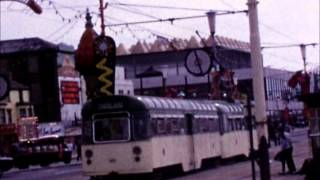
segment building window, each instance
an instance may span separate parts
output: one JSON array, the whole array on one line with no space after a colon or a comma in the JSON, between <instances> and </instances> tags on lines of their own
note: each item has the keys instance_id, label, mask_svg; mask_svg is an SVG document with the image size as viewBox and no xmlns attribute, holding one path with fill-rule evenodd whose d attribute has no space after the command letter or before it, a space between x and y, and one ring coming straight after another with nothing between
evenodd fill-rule
<instances>
[{"instance_id":1,"label":"building window","mask_svg":"<svg viewBox=\"0 0 320 180\"><path fill-rule=\"evenodd\" d=\"M19 111L19 115L20 119L22 117L27 117L27 110L24 108L20 108Z\"/></svg>"},{"instance_id":2,"label":"building window","mask_svg":"<svg viewBox=\"0 0 320 180\"><path fill-rule=\"evenodd\" d=\"M0 124L5 124L6 120L5 122L5 116L6 118L5 113L5 109L0 109Z\"/></svg>"},{"instance_id":3,"label":"building window","mask_svg":"<svg viewBox=\"0 0 320 180\"><path fill-rule=\"evenodd\" d=\"M30 106L28 109L28 114L29 116L33 116L33 110Z\"/></svg>"},{"instance_id":4,"label":"building window","mask_svg":"<svg viewBox=\"0 0 320 180\"><path fill-rule=\"evenodd\" d=\"M12 122L12 110L11 109L7 109L7 111L8 123L11 124Z\"/></svg>"},{"instance_id":5,"label":"building window","mask_svg":"<svg viewBox=\"0 0 320 180\"><path fill-rule=\"evenodd\" d=\"M124 91L123 90L119 90L118 93L119 95L123 95L124 93Z\"/></svg>"}]
</instances>

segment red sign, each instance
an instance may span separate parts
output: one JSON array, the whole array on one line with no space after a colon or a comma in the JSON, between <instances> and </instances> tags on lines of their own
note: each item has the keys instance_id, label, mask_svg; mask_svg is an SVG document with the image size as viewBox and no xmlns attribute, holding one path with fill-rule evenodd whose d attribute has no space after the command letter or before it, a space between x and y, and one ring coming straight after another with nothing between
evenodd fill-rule
<instances>
[{"instance_id":1,"label":"red sign","mask_svg":"<svg viewBox=\"0 0 320 180\"><path fill-rule=\"evenodd\" d=\"M62 103L65 104L78 104L80 103L79 94L80 90L79 85L77 81L61 81L61 85Z\"/></svg>"}]
</instances>

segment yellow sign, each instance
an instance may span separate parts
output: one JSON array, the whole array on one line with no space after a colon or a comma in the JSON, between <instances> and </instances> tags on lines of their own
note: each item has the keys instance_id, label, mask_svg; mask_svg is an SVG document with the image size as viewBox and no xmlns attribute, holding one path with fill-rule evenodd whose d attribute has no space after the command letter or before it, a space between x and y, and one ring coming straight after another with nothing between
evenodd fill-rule
<instances>
[{"instance_id":1,"label":"yellow sign","mask_svg":"<svg viewBox=\"0 0 320 180\"><path fill-rule=\"evenodd\" d=\"M100 88L100 92L105 94L109 96L110 95L114 95L107 89L111 87L112 87L113 83L112 81L108 80L108 76L112 75L113 72L114 71L106 66L105 65L107 61L107 58L105 57L96 65L96 69L97 68L104 71L104 73L99 76L98 79L100 81L105 85Z\"/></svg>"}]
</instances>

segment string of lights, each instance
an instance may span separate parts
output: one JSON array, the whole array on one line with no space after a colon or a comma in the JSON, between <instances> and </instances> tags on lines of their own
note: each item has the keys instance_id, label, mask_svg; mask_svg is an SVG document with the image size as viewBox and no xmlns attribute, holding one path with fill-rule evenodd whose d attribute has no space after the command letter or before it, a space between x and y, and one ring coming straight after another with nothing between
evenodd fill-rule
<instances>
[{"instance_id":1,"label":"string of lights","mask_svg":"<svg viewBox=\"0 0 320 180\"><path fill-rule=\"evenodd\" d=\"M65 35L69 34L72 29L74 29L75 25L79 22L78 21L79 20L74 21L72 25L60 36L53 40L56 42L59 41L63 38L65 37Z\"/></svg>"}]
</instances>

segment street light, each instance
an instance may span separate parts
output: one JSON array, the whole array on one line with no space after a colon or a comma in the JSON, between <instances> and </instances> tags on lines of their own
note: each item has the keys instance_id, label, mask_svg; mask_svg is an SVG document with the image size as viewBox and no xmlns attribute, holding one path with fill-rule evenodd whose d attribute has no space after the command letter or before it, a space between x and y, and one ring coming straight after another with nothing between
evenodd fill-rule
<instances>
[{"instance_id":1,"label":"street light","mask_svg":"<svg viewBox=\"0 0 320 180\"><path fill-rule=\"evenodd\" d=\"M12 1L21 3L26 5L34 11L35 13L40 14L42 13L42 8L33 0L0 0L1 1Z\"/></svg>"}]
</instances>

